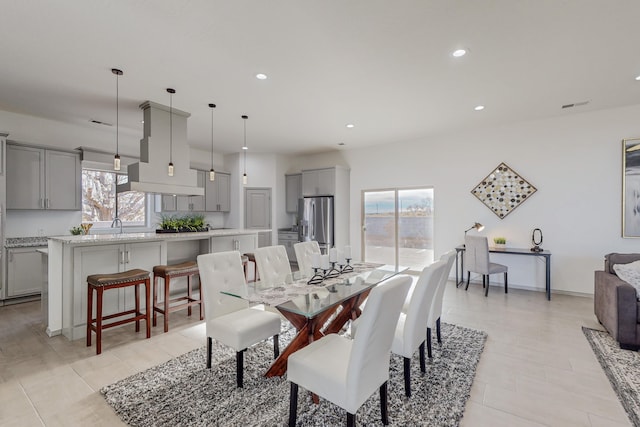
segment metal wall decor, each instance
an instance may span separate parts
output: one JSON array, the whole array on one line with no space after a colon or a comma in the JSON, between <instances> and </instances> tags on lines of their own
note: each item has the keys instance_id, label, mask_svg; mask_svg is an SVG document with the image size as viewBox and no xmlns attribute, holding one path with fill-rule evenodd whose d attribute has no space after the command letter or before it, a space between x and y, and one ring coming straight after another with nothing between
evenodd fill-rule
<instances>
[{"instance_id":1,"label":"metal wall decor","mask_svg":"<svg viewBox=\"0 0 640 427\"><path fill-rule=\"evenodd\" d=\"M500 163L490 174L471 190L471 193L496 214L501 219L505 217L538 190L519 174L514 171L504 163Z\"/></svg>"}]
</instances>

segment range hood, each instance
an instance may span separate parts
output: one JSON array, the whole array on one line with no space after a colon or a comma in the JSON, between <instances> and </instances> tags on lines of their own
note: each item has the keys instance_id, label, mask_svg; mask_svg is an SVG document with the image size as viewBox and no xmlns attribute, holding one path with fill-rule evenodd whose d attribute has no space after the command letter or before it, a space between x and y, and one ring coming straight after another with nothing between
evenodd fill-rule
<instances>
[{"instance_id":1,"label":"range hood","mask_svg":"<svg viewBox=\"0 0 640 427\"><path fill-rule=\"evenodd\" d=\"M197 170L190 169L189 146L187 140L187 119L191 114L150 101L146 101L139 106L143 110L144 124L143 139L140 140L140 162L128 165L128 183L117 185L117 192L135 191L164 194L198 196L204 195L204 188L197 187ZM170 159L170 110L173 115L172 119L173 137L172 161L174 165L174 176L168 176L167 169Z\"/></svg>"}]
</instances>

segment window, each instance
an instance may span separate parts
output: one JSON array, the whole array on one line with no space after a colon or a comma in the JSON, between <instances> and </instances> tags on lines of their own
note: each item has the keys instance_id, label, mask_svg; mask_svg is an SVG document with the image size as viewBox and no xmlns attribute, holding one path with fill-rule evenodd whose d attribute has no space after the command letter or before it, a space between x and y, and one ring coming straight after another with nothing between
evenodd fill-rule
<instances>
[{"instance_id":1,"label":"window","mask_svg":"<svg viewBox=\"0 0 640 427\"><path fill-rule=\"evenodd\" d=\"M116 183L121 184L127 182L127 175L104 171L88 169L82 169L82 188L83 198L82 221L94 223L94 227L109 227L116 216L116 208L118 217L122 220L124 226L146 226L146 194L141 192L128 192L119 194L116 202Z\"/></svg>"},{"instance_id":2,"label":"window","mask_svg":"<svg viewBox=\"0 0 640 427\"><path fill-rule=\"evenodd\" d=\"M362 204L363 220L363 257L365 261L405 266L414 271L420 271L426 266L433 262L433 188L412 188L410 189L398 189L363 191Z\"/></svg>"}]
</instances>

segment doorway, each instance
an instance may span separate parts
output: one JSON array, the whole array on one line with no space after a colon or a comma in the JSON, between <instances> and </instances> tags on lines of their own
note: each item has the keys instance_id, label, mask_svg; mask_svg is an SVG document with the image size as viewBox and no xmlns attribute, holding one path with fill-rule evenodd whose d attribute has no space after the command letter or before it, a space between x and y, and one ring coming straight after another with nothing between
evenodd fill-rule
<instances>
[{"instance_id":1,"label":"doorway","mask_svg":"<svg viewBox=\"0 0 640 427\"><path fill-rule=\"evenodd\" d=\"M271 188L245 188L245 228L250 229L271 229ZM258 247L270 246L272 241L271 232L262 232L258 234Z\"/></svg>"},{"instance_id":2,"label":"doorway","mask_svg":"<svg viewBox=\"0 0 640 427\"><path fill-rule=\"evenodd\" d=\"M434 206L433 202L434 194L433 188L427 187L420 188L400 188L373 190L362 190L362 252L364 261L369 262L406 266L412 271L420 271L425 267L433 262L434 255L433 246L433 222Z\"/></svg>"}]
</instances>

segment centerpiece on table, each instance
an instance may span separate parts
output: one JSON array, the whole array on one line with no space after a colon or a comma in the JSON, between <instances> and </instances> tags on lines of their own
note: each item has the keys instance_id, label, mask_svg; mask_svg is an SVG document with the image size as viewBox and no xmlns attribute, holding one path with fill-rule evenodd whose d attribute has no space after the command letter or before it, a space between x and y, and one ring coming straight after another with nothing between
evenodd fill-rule
<instances>
[{"instance_id":1,"label":"centerpiece on table","mask_svg":"<svg viewBox=\"0 0 640 427\"><path fill-rule=\"evenodd\" d=\"M156 229L156 233L168 233L191 232L203 232L209 230L205 223L205 216L200 214L192 214L190 215L179 216L171 215L162 215L159 225L160 229Z\"/></svg>"}]
</instances>

